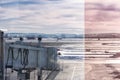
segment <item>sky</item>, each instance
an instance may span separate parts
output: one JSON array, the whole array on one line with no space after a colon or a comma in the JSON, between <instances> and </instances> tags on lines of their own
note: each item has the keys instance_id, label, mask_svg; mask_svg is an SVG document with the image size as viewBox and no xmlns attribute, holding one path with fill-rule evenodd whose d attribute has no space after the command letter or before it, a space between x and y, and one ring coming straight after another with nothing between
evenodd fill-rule
<instances>
[{"instance_id":1,"label":"sky","mask_svg":"<svg viewBox=\"0 0 120 80\"><path fill-rule=\"evenodd\" d=\"M7 29L7 32L15 32L22 33L20 32L27 33L51 33L49 34L58 33L68 33L79 34L84 33L84 0L0 0L0 29Z\"/></svg>"},{"instance_id":2,"label":"sky","mask_svg":"<svg viewBox=\"0 0 120 80\"><path fill-rule=\"evenodd\" d=\"M119 23L120 19L120 0L85 0L85 33L120 33L120 21Z\"/></svg>"}]
</instances>

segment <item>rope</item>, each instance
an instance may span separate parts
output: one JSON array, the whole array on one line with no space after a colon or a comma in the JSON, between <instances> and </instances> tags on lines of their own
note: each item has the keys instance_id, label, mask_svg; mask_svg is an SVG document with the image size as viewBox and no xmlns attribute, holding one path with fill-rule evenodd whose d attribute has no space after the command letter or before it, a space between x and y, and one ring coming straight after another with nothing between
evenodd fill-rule
<instances>
[{"instance_id":1,"label":"rope","mask_svg":"<svg viewBox=\"0 0 120 80\"><path fill-rule=\"evenodd\" d=\"M29 63L28 59L29 51L28 49L24 49L23 52L22 54L21 52L21 60L20 58L21 62L21 63L24 67L25 68Z\"/></svg>"},{"instance_id":2,"label":"rope","mask_svg":"<svg viewBox=\"0 0 120 80\"><path fill-rule=\"evenodd\" d=\"M8 54L7 58L6 67L7 67L9 59L10 59L10 55L11 53L13 59L13 48L11 47L9 47L8 50ZM12 66L13 64L13 60L11 62Z\"/></svg>"},{"instance_id":3,"label":"rope","mask_svg":"<svg viewBox=\"0 0 120 80\"><path fill-rule=\"evenodd\" d=\"M14 49L13 47L9 47L8 49L8 53L6 65L7 68L8 62L11 56L11 65L13 68L13 61L17 61L20 55L20 61L21 63L24 67L25 69L25 65L26 67L29 63L28 59L29 51L28 49L23 49L23 52L21 48L18 49L18 53L16 57L15 58Z\"/></svg>"}]
</instances>

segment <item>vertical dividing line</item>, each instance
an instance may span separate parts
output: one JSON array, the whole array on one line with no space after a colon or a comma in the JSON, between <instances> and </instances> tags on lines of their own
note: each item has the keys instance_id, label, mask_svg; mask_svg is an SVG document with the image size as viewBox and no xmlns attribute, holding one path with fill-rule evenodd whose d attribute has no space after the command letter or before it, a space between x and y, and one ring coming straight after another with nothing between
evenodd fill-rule
<instances>
[{"instance_id":1,"label":"vertical dividing line","mask_svg":"<svg viewBox=\"0 0 120 80\"><path fill-rule=\"evenodd\" d=\"M84 28L83 35L83 52L82 50L83 54L83 57L84 55L83 60L83 64L82 62L83 68L82 66L83 70L82 72L83 76L83 80L85 80L85 55L86 57L85 50L85 36L86 38L85 33L86 35L85 31L86 27L85 21L86 23L85 18L85 13L86 15L85 10L85 1L87 0L83 0L83 5L84 3L83 8L84 6L83 15L84 15L83 19L84 17L83 22L83 30Z\"/></svg>"}]
</instances>

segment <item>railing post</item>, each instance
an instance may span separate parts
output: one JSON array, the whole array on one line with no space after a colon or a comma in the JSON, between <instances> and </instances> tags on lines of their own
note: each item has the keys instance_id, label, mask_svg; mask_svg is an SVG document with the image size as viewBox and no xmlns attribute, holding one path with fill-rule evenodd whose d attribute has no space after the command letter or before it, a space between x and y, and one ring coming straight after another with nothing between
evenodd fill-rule
<instances>
[{"instance_id":1,"label":"railing post","mask_svg":"<svg viewBox=\"0 0 120 80\"><path fill-rule=\"evenodd\" d=\"M0 80L4 80L4 63L3 60L4 62L4 57L3 44L3 34L4 34L1 30L0 33Z\"/></svg>"},{"instance_id":2,"label":"railing post","mask_svg":"<svg viewBox=\"0 0 120 80\"><path fill-rule=\"evenodd\" d=\"M38 69L38 80L42 80L42 69Z\"/></svg>"}]
</instances>

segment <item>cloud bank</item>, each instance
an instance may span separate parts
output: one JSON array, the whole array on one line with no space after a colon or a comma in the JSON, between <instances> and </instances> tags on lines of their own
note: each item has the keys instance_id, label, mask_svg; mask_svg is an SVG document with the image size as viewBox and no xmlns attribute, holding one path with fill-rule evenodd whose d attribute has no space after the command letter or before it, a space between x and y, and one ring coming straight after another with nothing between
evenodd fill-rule
<instances>
[{"instance_id":1,"label":"cloud bank","mask_svg":"<svg viewBox=\"0 0 120 80\"><path fill-rule=\"evenodd\" d=\"M119 7L120 2L119 0L115 0L114 2L111 0L107 0L103 1L103 0L101 1L97 0L93 0L89 1L91 0L86 0L85 9L85 25L86 25L85 27L86 33L120 33L120 24L119 22L120 18L120 14L119 16L120 12L120 5Z\"/></svg>"},{"instance_id":2,"label":"cloud bank","mask_svg":"<svg viewBox=\"0 0 120 80\"><path fill-rule=\"evenodd\" d=\"M8 32L29 32L46 33L77 33L75 34L83 33L84 31L84 1L82 0L4 0L0 1L0 28L4 28L8 29Z\"/></svg>"}]
</instances>

